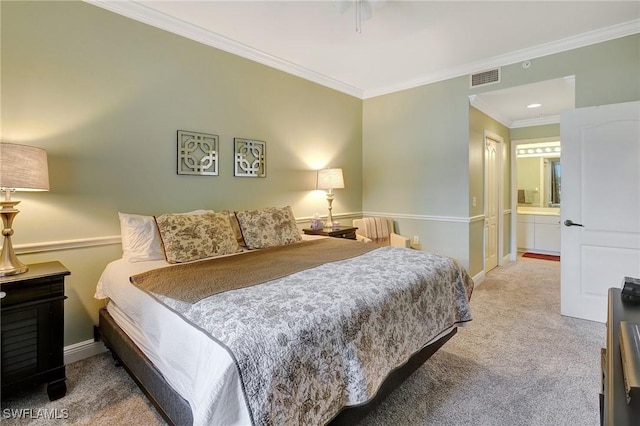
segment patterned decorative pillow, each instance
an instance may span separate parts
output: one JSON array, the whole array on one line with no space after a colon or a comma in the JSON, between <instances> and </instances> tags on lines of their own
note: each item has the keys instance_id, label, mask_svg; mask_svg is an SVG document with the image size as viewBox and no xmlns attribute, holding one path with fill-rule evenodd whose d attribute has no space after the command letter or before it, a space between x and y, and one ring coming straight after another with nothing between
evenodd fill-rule
<instances>
[{"instance_id":1,"label":"patterned decorative pillow","mask_svg":"<svg viewBox=\"0 0 640 426\"><path fill-rule=\"evenodd\" d=\"M229 221L229 212L218 212L198 215L187 215L167 214L155 217L162 241L166 260L170 263L181 263L209 257L231 254L240 251L239 247Z\"/></svg>"},{"instance_id":2,"label":"patterned decorative pillow","mask_svg":"<svg viewBox=\"0 0 640 426\"><path fill-rule=\"evenodd\" d=\"M290 206L280 208L271 207L250 211L235 212L247 248L252 249L258 249L294 243L302 240L300 232L296 224L294 215Z\"/></svg>"}]
</instances>

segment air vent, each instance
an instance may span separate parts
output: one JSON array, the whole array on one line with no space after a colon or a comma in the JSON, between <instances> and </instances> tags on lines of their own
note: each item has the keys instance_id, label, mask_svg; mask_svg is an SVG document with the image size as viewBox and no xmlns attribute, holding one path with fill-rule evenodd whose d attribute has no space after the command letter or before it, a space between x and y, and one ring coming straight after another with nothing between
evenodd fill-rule
<instances>
[{"instance_id":1,"label":"air vent","mask_svg":"<svg viewBox=\"0 0 640 426\"><path fill-rule=\"evenodd\" d=\"M470 75L470 87L476 87L500 82L500 67L495 69L489 70Z\"/></svg>"}]
</instances>

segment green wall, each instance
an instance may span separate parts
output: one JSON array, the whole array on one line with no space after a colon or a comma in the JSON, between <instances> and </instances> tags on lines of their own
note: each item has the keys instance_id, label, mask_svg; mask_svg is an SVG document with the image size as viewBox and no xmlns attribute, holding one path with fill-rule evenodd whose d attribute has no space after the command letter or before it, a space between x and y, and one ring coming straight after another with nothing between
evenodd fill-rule
<instances>
[{"instance_id":1,"label":"green wall","mask_svg":"<svg viewBox=\"0 0 640 426\"><path fill-rule=\"evenodd\" d=\"M576 107L583 107L640 100L640 36L638 34L539 58L531 58L531 67L524 69L519 63L502 67L501 82L481 88L470 89L467 76L452 79L365 100L363 107L363 211L368 212L391 212L398 223L400 229L411 235L417 235L422 242L422 249L440 252L457 257L475 275L480 272L479 263L482 234L481 227L470 222L479 209L472 207L472 197L482 198L477 182L483 182L483 164L476 138L470 132L470 120L469 95L573 75L576 82ZM512 134L510 140L521 138Z\"/></svg>"},{"instance_id":2,"label":"green wall","mask_svg":"<svg viewBox=\"0 0 640 426\"><path fill-rule=\"evenodd\" d=\"M502 67L502 83L471 91L466 75L364 101L81 2L1 2L1 140L43 147L49 152L51 192L17 194L22 211L15 221L14 244L27 253L20 256L25 263L60 259L71 271L67 287L65 345L90 339L100 303L92 299L96 282L106 263L120 256L120 244L89 246L86 240L119 235L117 211L152 214L206 208L231 210L290 204L299 219L326 212L326 200L314 187L316 169L329 166L344 168L346 189L336 191L334 209L347 223L361 212L388 214L397 221L401 234L420 237L422 249L457 257L474 276L482 270L482 226L470 219L481 214L483 159L474 110L469 107L468 95L571 75L576 75L576 107L640 100L640 36L636 35L536 59L527 70L516 64ZM221 163L219 177L181 176L176 175L176 130L190 130L219 135ZM267 141L267 175L266 179L233 178L232 145L234 136ZM51 242L68 244L61 249Z\"/></svg>"},{"instance_id":3,"label":"green wall","mask_svg":"<svg viewBox=\"0 0 640 426\"><path fill-rule=\"evenodd\" d=\"M534 126L519 128L510 129L510 136L512 141L516 141L532 139L554 137L560 137L560 125L559 123L553 124Z\"/></svg>"},{"instance_id":4,"label":"green wall","mask_svg":"<svg viewBox=\"0 0 640 426\"><path fill-rule=\"evenodd\" d=\"M361 213L361 180L362 100L81 2L1 2L2 77L2 140L46 148L49 158L51 191L46 193L17 193L21 212L15 220L14 246L120 235L117 211L148 214L188 211L199 208L239 210L271 206L291 205L298 218L309 218L316 212L326 214L326 201L321 192L315 190L315 169L331 166L343 168L346 189L336 191L335 214ZM90 339L100 303L93 299L94 287L105 264L121 256L119 244L30 253L19 257L25 262L61 260L71 271L67 287L65 345ZM177 129L217 134L220 142L220 175L216 177L176 175L176 134ZM233 174L233 137L253 138L267 142L267 178L234 178Z\"/></svg>"}]
</instances>

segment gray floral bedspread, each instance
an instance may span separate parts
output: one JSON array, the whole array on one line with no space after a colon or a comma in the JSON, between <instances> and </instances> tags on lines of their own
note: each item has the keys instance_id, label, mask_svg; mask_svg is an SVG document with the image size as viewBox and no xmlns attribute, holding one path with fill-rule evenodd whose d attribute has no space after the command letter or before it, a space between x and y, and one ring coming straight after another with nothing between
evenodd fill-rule
<instances>
[{"instance_id":1,"label":"gray floral bedspread","mask_svg":"<svg viewBox=\"0 0 640 426\"><path fill-rule=\"evenodd\" d=\"M390 371L404 363L434 337L452 325L472 320L468 302L473 288L473 282L464 269L453 259L419 251L388 247L383 247L354 258L326 264L252 287L218 294L192 304L156 295L154 296L227 347L237 364L254 425L324 424L332 419L342 407L366 402L373 396Z\"/></svg>"}]
</instances>

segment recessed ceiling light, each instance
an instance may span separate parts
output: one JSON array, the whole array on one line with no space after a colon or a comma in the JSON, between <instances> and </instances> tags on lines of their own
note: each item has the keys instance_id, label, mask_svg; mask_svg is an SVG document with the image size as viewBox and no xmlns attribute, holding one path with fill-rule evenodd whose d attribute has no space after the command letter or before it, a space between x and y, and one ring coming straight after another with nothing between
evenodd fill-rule
<instances>
[{"instance_id":1,"label":"recessed ceiling light","mask_svg":"<svg viewBox=\"0 0 640 426\"><path fill-rule=\"evenodd\" d=\"M538 108L542 106L542 104L538 103L532 103L528 105L525 107L531 109L535 108Z\"/></svg>"}]
</instances>

